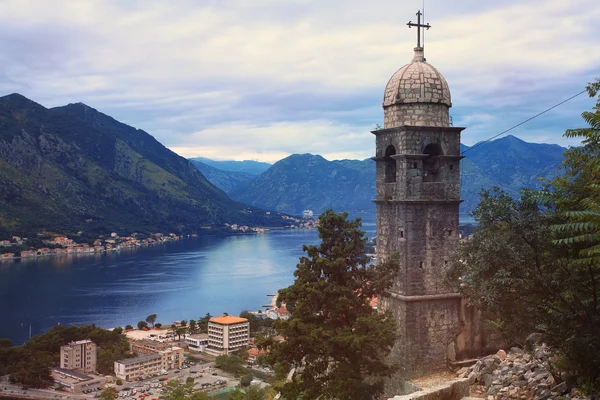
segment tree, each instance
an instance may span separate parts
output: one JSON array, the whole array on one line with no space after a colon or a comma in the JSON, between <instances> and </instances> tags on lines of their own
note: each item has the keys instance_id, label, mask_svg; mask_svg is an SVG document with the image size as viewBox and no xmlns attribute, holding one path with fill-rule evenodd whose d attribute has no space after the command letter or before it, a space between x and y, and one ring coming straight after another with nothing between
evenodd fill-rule
<instances>
[{"instance_id":1,"label":"tree","mask_svg":"<svg viewBox=\"0 0 600 400\"><path fill-rule=\"evenodd\" d=\"M154 326L159 329L163 326L162 325L161 323L156 323Z\"/></svg>"},{"instance_id":2,"label":"tree","mask_svg":"<svg viewBox=\"0 0 600 400\"><path fill-rule=\"evenodd\" d=\"M189 329L190 333L195 333L197 329L197 324L195 320L191 319L189 322Z\"/></svg>"},{"instance_id":3,"label":"tree","mask_svg":"<svg viewBox=\"0 0 600 400\"><path fill-rule=\"evenodd\" d=\"M250 386L250 384L253 378L252 374L247 374L249 375L244 375L240 380L240 385L244 387Z\"/></svg>"},{"instance_id":4,"label":"tree","mask_svg":"<svg viewBox=\"0 0 600 400\"><path fill-rule=\"evenodd\" d=\"M555 291L550 285L554 280L552 276L555 270L554 263L559 257L558 250L552 244L551 232L548 228L551 222L550 216L542 211L531 194L526 194L519 200L514 199L498 188L491 190L482 190L480 202L472 213L478 223L478 227L468 240L461 242L457 250L456 259L445 273L451 285L457 286L463 295L485 312L491 313L494 319L494 323L500 330L507 342L522 342L528 334L536 330L536 325L541 321L534 316L543 315L546 302Z\"/></svg>"},{"instance_id":5,"label":"tree","mask_svg":"<svg viewBox=\"0 0 600 400\"><path fill-rule=\"evenodd\" d=\"M221 370L235 374L239 374L245 371L243 359L236 355L223 355L217 357L215 361L215 366Z\"/></svg>"},{"instance_id":6,"label":"tree","mask_svg":"<svg viewBox=\"0 0 600 400\"><path fill-rule=\"evenodd\" d=\"M186 384L194 384L195 381L193 377L189 376L186 379Z\"/></svg>"},{"instance_id":7,"label":"tree","mask_svg":"<svg viewBox=\"0 0 600 400\"><path fill-rule=\"evenodd\" d=\"M177 336L178 334L178 339L181 340L181 336L183 335L185 339L185 336L187 332L188 328L186 327L178 327L175 332L176 332Z\"/></svg>"},{"instance_id":8,"label":"tree","mask_svg":"<svg viewBox=\"0 0 600 400\"><path fill-rule=\"evenodd\" d=\"M194 389L194 383L188 383L180 385L180 382L177 380L170 380L166 386L167 390L165 394L160 396L161 399L166 400L208 400L209 398L207 394Z\"/></svg>"},{"instance_id":9,"label":"tree","mask_svg":"<svg viewBox=\"0 0 600 400\"><path fill-rule=\"evenodd\" d=\"M201 333L207 333L208 331L208 323L209 321L212 317L210 313L207 313L205 316L198 319L198 331Z\"/></svg>"},{"instance_id":10,"label":"tree","mask_svg":"<svg viewBox=\"0 0 600 400\"><path fill-rule=\"evenodd\" d=\"M308 400L322 398L349 399L373 399L383 393L383 378L390 376L397 368L383 361L394 344L396 336L396 324L391 314L376 311L369 304L373 297L386 295L393 282L398 266L394 260L374 267L369 265L369 259L364 253L365 236L360 229L360 219L348 221L346 213L336 214L329 210L320 215L319 234L322 243L317 246L303 246L306 256L301 257L294 274L295 280L292 285L279 291L279 296L286 304L291 316L289 320L277 320L273 326L288 340L276 343L271 338L266 340L266 346L271 348L270 357L273 365L276 361L288 370L298 366L302 376L284 384L281 391L284 398L301 398Z\"/></svg>"},{"instance_id":11,"label":"tree","mask_svg":"<svg viewBox=\"0 0 600 400\"><path fill-rule=\"evenodd\" d=\"M110 387L103 390L99 398L102 400L113 400L119 397L118 396L116 389Z\"/></svg>"},{"instance_id":12,"label":"tree","mask_svg":"<svg viewBox=\"0 0 600 400\"><path fill-rule=\"evenodd\" d=\"M264 400L269 393L268 389L263 389L259 387L255 386L249 386L242 388L236 388L228 393L228 400Z\"/></svg>"},{"instance_id":13,"label":"tree","mask_svg":"<svg viewBox=\"0 0 600 400\"><path fill-rule=\"evenodd\" d=\"M152 328L154 328L156 319L157 319L157 314L152 314L148 316L145 321L150 324L152 324Z\"/></svg>"},{"instance_id":14,"label":"tree","mask_svg":"<svg viewBox=\"0 0 600 400\"><path fill-rule=\"evenodd\" d=\"M133 326L129 324L128 324L125 326L125 330L132 330L133 328Z\"/></svg>"},{"instance_id":15,"label":"tree","mask_svg":"<svg viewBox=\"0 0 600 400\"><path fill-rule=\"evenodd\" d=\"M448 276L470 300L497 316L495 323L510 337L516 338L533 331L541 333L543 341L563 355L561 366L563 375L591 390L600 390L600 253L600 96L593 111L581 114L590 127L566 131L565 136L582 139L582 145L565 151L564 173L551 181L542 192L526 191L520 200L514 200L499 190L482 192L482 200L473 213L479 224L470 240L463 242L458 248L457 259L448 271ZM590 96L596 96L600 90L600 79L588 86Z\"/></svg>"},{"instance_id":16,"label":"tree","mask_svg":"<svg viewBox=\"0 0 600 400\"><path fill-rule=\"evenodd\" d=\"M138 329L142 330L143 329L148 327L148 324L144 321L139 321L137 325Z\"/></svg>"},{"instance_id":17,"label":"tree","mask_svg":"<svg viewBox=\"0 0 600 400\"><path fill-rule=\"evenodd\" d=\"M180 325L180 326L184 327L187 326L187 321L185 320L181 320Z\"/></svg>"}]
</instances>

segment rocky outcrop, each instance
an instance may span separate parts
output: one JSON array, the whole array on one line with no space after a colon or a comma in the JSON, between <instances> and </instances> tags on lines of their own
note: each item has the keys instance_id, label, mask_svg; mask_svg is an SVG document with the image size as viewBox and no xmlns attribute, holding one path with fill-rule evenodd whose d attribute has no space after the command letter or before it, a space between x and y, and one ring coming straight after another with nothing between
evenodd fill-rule
<instances>
[{"instance_id":1,"label":"rocky outcrop","mask_svg":"<svg viewBox=\"0 0 600 400\"><path fill-rule=\"evenodd\" d=\"M569 389L565 382L560 382L560 374L552 370L550 361L554 355L546 345L542 344L535 347L532 352L526 352L519 348L515 347L508 352L500 349L496 354L488 356L479 360L472 366L463 368L458 371L458 377L468 379L469 384L474 385L470 391L477 393L485 394L488 400L515 399L551 400L561 398L581 398L577 391L572 391L569 396Z\"/></svg>"}]
</instances>

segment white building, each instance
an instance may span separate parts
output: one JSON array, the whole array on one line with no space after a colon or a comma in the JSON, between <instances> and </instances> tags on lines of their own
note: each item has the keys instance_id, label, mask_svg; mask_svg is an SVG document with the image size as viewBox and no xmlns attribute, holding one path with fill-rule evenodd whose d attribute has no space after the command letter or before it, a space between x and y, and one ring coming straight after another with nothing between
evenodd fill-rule
<instances>
[{"instance_id":1,"label":"white building","mask_svg":"<svg viewBox=\"0 0 600 400\"><path fill-rule=\"evenodd\" d=\"M92 373L96 371L97 355L97 347L95 343L90 340L81 340L79 341L72 342L67 345L61 346L60 351L60 368L67 370L79 370L85 373Z\"/></svg>"},{"instance_id":2,"label":"white building","mask_svg":"<svg viewBox=\"0 0 600 400\"><path fill-rule=\"evenodd\" d=\"M185 341L188 345L188 349L196 351L204 352L209 343L209 334L200 334L198 335L190 335L185 338Z\"/></svg>"},{"instance_id":3,"label":"white building","mask_svg":"<svg viewBox=\"0 0 600 400\"><path fill-rule=\"evenodd\" d=\"M226 355L249 344L249 323L247 319L233 316L223 316L211 318L208 324L208 345L206 348L206 353L217 356L222 355Z\"/></svg>"},{"instance_id":4,"label":"white building","mask_svg":"<svg viewBox=\"0 0 600 400\"><path fill-rule=\"evenodd\" d=\"M116 361L114 363L114 371L117 378L127 380L127 381L134 380L141 377L145 377L153 375L157 375L161 373L163 369L163 364L161 355L157 353Z\"/></svg>"}]
</instances>

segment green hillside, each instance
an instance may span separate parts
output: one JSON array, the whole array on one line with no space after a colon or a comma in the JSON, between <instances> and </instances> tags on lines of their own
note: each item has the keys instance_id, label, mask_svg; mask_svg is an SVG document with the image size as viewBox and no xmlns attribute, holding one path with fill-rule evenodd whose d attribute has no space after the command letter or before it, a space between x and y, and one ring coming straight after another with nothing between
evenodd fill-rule
<instances>
[{"instance_id":1,"label":"green hillside","mask_svg":"<svg viewBox=\"0 0 600 400\"><path fill-rule=\"evenodd\" d=\"M229 199L225 193L212 184L188 161L166 148L147 133L121 123L81 103L48 109L18 94L0 97L0 228L5 233L33 233L45 230L67 233L80 231L105 233L109 231L157 231L194 232L202 225L219 225L225 222L254 225L279 225L283 222L277 217L267 216L264 211L246 206Z\"/></svg>"}]
</instances>

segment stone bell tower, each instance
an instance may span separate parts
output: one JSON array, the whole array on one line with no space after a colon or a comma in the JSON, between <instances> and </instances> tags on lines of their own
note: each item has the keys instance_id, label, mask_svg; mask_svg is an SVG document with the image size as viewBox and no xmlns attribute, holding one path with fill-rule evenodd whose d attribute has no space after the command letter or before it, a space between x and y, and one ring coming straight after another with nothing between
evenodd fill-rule
<instances>
[{"instance_id":1,"label":"stone bell tower","mask_svg":"<svg viewBox=\"0 0 600 400\"><path fill-rule=\"evenodd\" d=\"M376 193L377 227L377 261L385 261L397 255L400 268L390 297L381 299L382 308L391 311L397 320L399 338L391 354L392 359L400 365L404 376L416 376L443 369L455 355L454 342L461 329L460 316L461 296L445 286L443 280L443 270L451 260L459 239L460 169L460 133L465 128L451 127L450 120L451 94L446 80L424 57L424 50L420 43L420 29L429 25L421 25L419 12L419 23L408 25L417 27L419 38L412 61L393 74L385 89L383 103L385 128L371 132L376 136Z\"/></svg>"}]
</instances>

